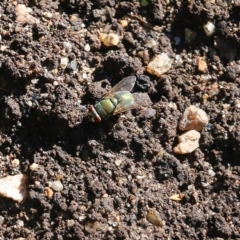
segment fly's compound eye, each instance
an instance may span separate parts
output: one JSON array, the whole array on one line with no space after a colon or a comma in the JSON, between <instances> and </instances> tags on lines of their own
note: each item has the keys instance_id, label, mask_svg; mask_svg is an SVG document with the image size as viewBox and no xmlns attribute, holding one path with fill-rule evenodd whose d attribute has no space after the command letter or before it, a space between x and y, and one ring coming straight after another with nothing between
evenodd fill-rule
<instances>
[{"instance_id":1,"label":"fly's compound eye","mask_svg":"<svg viewBox=\"0 0 240 240\"><path fill-rule=\"evenodd\" d=\"M101 119L99 115L96 111L94 107L91 105L89 108L89 117L92 122L96 122L97 123L101 122Z\"/></svg>"}]
</instances>

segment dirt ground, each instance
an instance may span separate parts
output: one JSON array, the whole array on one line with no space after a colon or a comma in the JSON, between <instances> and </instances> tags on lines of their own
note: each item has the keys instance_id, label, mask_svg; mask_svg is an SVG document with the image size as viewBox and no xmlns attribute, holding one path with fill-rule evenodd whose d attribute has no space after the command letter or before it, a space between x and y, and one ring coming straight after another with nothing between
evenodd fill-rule
<instances>
[{"instance_id":1,"label":"dirt ground","mask_svg":"<svg viewBox=\"0 0 240 240\"><path fill-rule=\"evenodd\" d=\"M0 177L24 173L29 176L29 196L23 204L0 197L0 239L190 239L240 239L240 62L239 58L240 44L240 2L223 0L189 0L147 1L87 0L13 0L0 2L0 138ZM88 121L88 106L99 100L103 94L123 78L130 75L139 75L134 92L147 92L153 104L148 109L157 110L148 115L134 110L114 116L98 124ZM208 113L209 123L201 133L200 147L190 154L177 155L172 151L177 142L177 137L181 132L178 127L179 118L189 105L195 105ZM146 66L154 56L164 52L173 60L171 70L159 77L146 73ZM100 32L106 34L113 32L121 38L118 46L104 47L98 37ZM209 22L213 23L217 29L213 35L207 36L202 26ZM64 190L51 192L51 183L60 179ZM149 222L146 215L150 210L157 214L157 221ZM18 4L23 4L32 10L23 14L17 10ZM207 69L203 71L197 66L200 58L207 64ZM168 198L179 193L180 199L176 201ZM39 167L34 171L29 167L35 162ZM18 167L12 163L14 159L20 159ZM186 38L186 31L191 33L192 38Z\"/></svg>"}]
</instances>

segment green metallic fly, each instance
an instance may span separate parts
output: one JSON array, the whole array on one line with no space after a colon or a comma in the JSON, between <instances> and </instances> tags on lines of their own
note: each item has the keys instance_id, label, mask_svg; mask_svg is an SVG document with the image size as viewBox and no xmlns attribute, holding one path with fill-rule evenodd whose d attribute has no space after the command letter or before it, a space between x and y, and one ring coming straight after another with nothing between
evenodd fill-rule
<instances>
[{"instance_id":1,"label":"green metallic fly","mask_svg":"<svg viewBox=\"0 0 240 240\"><path fill-rule=\"evenodd\" d=\"M135 84L136 80L136 76L130 76L123 79L110 90L107 94L102 97L102 99L93 106L91 105L89 108L89 116L92 122L102 122L100 121L108 118L113 115L133 109L136 109L141 107L141 102L144 102L144 98L146 98L146 94L142 93L132 93L130 92L133 88Z\"/></svg>"}]
</instances>

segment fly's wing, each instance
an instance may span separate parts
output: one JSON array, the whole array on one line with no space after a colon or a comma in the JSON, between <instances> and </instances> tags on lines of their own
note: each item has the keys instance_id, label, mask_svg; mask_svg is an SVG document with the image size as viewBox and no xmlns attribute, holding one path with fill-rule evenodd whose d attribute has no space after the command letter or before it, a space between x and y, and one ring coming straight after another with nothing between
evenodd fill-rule
<instances>
[{"instance_id":1,"label":"fly's wing","mask_svg":"<svg viewBox=\"0 0 240 240\"><path fill-rule=\"evenodd\" d=\"M133 88L135 84L136 80L136 77L134 76L129 76L125 78L124 78L111 89L107 94L102 97L104 98L108 98L113 96L115 92L124 91L128 91L130 92Z\"/></svg>"},{"instance_id":2,"label":"fly's wing","mask_svg":"<svg viewBox=\"0 0 240 240\"><path fill-rule=\"evenodd\" d=\"M148 94L146 93L133 93L132 95L134 98L135 102L138 106L145 107L149 107L152 103L150 98Z\"/></svg>"},{"instance_id":3,"label":"fly's wing","mask_svg":"<svg viewBox=\"0 0 240 240\"><path fill-rule=\"evenodd\" d=\"M146 107L150 105L151 103L151 101L147 93L135 93L131 94L134 100L130 101L128 99L128 102L124 101L124 99L119 102L115 109L113 113L113 115L115 115L119 113L125 112L129 110L136 109L140 109L142 107Z\"/></svg>"}]
</instances>

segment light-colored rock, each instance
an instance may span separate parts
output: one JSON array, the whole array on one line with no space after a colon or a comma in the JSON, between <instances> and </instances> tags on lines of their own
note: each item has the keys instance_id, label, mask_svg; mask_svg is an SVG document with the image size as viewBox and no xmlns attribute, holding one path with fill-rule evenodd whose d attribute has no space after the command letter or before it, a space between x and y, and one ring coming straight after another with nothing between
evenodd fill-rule
<instances>
[{"instance_id":1,"label":"light-colored rock","mask_svg":"<svg viewBox=\"0 0 240 240\"><path fill-rule=\"evenodd\" d=\"M148 214L147 212L146 218L149 222L156 226L162 227L163 225L163 223L158 213L159 212L157 212L153 209L149 209Z\"/></svg>"},{"instance_id":2,"label":"light-colored rock","mask_svg":"<svg viewBox=\"0 0 240 240\"><path fill-rule=\"evenodd\" d=\"M119 35L118 35L114 33L104 34L106 33L100 33L99 35L99 39L103 45L107 47L114 46L118 45L118 44L120 40Z\"/></svg>"},{"instance_id":3,"label":"light-colored rock","mask_svg":"<svg viewBox=\"0 0 240 240\"><path fill-rule=\"evenodd\" d=\"M207 115L206 112L192 105L185 110L180 120L179 125L180 130L184 131L191 130L201 131L204 127L208 124L209 120Z\"/></svg>"},{"instance_id":4,"label":"light-colored rock","mask_svg":"<svg viewBox=\"0 0 240 240\"><path fill-rule=\"evenodd\" d=\"M2 226L4 222L4 220L5 220L3 216L0 216L0 226Z\"/></svg>"},{"instance_id":5,"label":"light-colored rock","mask_svg":"<svg viewBox=\"0 0 240 240\"><path fill-rule=\"evenodd\" d=\"M53 195L53 190L51 188L47 187L43 189L45 190L44 191L45 195L48 199L52 199Z\"/></svg>"},{"instance_id":6,"label":"light-colored rock","mask_svg":"<svg viewBox=\"0 0 240 240\"><path fill-rule=\"evenodd\" d=\"M19 175L10 176L0 179L0 196L13 199L15 201L19 202L23 202L28 196L27 184L28 176L25 174L17 174Z\"/></svg>"},{"instance_id":7,"label":"light-colored rock","mask_svg":"<svg viewBox=\"0 0 240 240\"><path fill-rule=\"evenodd\" d=\"M12 165L15 167L18 167L20 163L21 162L17 159L15 159L12 161Z\"/></svg>"},{"instance_id":8,"label":"light-colored rock","mask_svg":"<svg viewBox=\"0 0 240 240\"><path fill-rule=\"evenodd\" d=\"M61 182L62 181L57 180L53 182L51 186L52 189L56 191L62 191L63 190L63 186Z\"/></svg>"},{"instance_id":9,"label":"light-colored rock","mask_svg":"<svg viewBox=\"0 0 240 240\"><path fill-rule=\"evenodd\" d=\"M202 58L200 57L196 60L198 61L197 65L198 69L198 71L203 72L203 73L206 72L207 68L207 64L205 60Z\"/></svg>"},{"instance_id":10,"label":"light-colored rock","mask_svg":"<svg viewBox=\"0 0 240 240\"><path fill-rule=\"evenodd\" d=\"M66 57L62 57L60 61L60 65L62 69L65 69L67 66L69 62L69 59Z\"/></svg>"},{"instance_id":11,"label":"light-colored rock","mask_svg":"<svg viewBox=\"0 0 240 240\"><path fill-rule=\"evenodd\" d=\"M84 46L84 50L88 52L91 50L89 49L91 49L89 44L87 44Z\"/></svg>"},{"instance_id":12,"label":"light-colored rock","mask_svg":"<svg viewBox=\"0 0 240 240\"><path fill-rule=\"evenodd\" d=\"M214 24L212 22L208 21L203 27L204 30L206 35L209 36L213 35L215 32L216 28Z\"/></svg>"},{"instance_id":13,"label":"light-colored rock","mask_svg":"<svg viewBox=\"0 0 240 240\"><path fill-rule=\"evenodd\" d=\"M123 19L119 21L120 25L124 28L128 26L129 22L127 19Z\"/></svg>"},{"instance_id":14,"label":"light-colored rock","mask_svg":"<svg viewBox=\"0 0 240 240\"><path fill-rule=\"evenodd\" d=\"M67 219L67 227L70 228L74 226L75 225L75 221L73 219L69 219L68 221Z\"/></svg>"},{"instance_id":15,"label":"light-colored rock","mask_svg":"<svg viewBox=\"0 0 240 240\"><path fill-rule=\"evenodd\" d=\"M23 4L18 4L16 7L16 21L19 23L25 24L25 23L33 25L34 24L36 24L40 22L39 19L36 18L31 15L30 12L32 12L32 9L28 7L27 7Z\"/></svg>"},{"instance_id":16,"label":"light-colored rock","mask_svg":"<svg viewBox=\"0 0 240 240\"><path fill-rule=\"evenodd\" d=\"M148 73L155 75L158 77L159 77L163 74L167 72L171 67L173 62L168 56L166 53L161 53L160 55L156 55L149 63L147 66L147 69L146 69Z\"/></svg>"},{"instance_id":17,"label":"light-colored rock","mask_svg":"<svg viewBox=\"0 0 240 240\"><path fill-rule=\"evenodd\" d=\"M193 152L195 149L199 147L199 145L200 133L194 130L190 130L183 134L178 137L178 140L179 144L173 149L174 153L179 154L185 154Z\"/></svg>"},{"instance_id":18,"label":"light-colored rock","mask_svg":"<svg viewBox=\"0 0 240 240\"><path fill-rule=\"evenodd\" d=\"M31 171L36 171L38 169L39 165L35 163L32 163L29 168L30 168Z\"/></svg>"}]
</instances>

